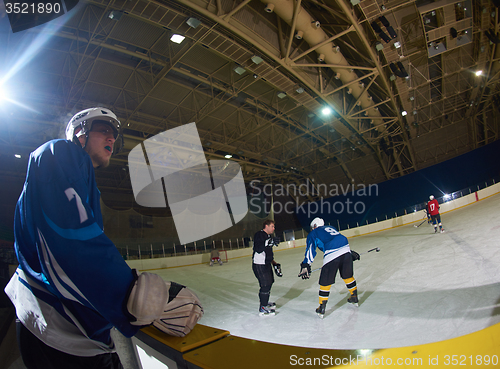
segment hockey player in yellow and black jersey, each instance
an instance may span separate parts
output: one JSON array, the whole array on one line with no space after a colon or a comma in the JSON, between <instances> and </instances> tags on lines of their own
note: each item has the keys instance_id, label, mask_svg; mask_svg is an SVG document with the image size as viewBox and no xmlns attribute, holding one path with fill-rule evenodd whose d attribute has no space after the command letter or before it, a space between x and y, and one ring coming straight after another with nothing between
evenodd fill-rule
<instances>
[{"instance_id":1,"label":"hockey player in yellow and black jersey","mask_svg":"<svg viewBox=\"0 0 500 369\"><path fill-rule=\"evenodd\" d=\"M324 226L324 220L320 218L315 218L311 223L312 230L307 237L305 257L301 265L301 270L298 276L304 279L309 279L311 272L311 265L316 255L316 247L324 252L323 263L319 280L320 287L319 294L319 302L320 306L315 311L322 319L325 313L326 305L329 297L331 285L335 283L335 277L338 269L350 293L350 296L347 301L358 306L358 301L356 281L353 275L353 261L360 258L358 254L350 249L347 238L339 233L333 226Z\"/></svg>"}]
</instances>

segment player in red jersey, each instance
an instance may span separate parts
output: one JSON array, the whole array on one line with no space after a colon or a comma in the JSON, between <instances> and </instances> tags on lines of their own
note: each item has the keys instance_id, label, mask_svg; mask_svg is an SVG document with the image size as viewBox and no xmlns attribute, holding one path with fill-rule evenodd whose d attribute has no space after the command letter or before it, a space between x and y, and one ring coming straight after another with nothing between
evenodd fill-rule
<instances>
[{"instance_id":1,"label":"player in red jersey","mask_svg":"<svg viewBox=\"0 0 500 369\"><path fill-rule=\"evenodd\" d=\"M434 226L435 232L436 234L438 231L437 227L439 226L439 229L442 234L444 230L442 226L441 219L439 212L440 207L438 202L434 197L433 195L430 195L429 199L431 200L427 203L427 208L428 214L430 214Z\"/></svg>"}]
</instances>

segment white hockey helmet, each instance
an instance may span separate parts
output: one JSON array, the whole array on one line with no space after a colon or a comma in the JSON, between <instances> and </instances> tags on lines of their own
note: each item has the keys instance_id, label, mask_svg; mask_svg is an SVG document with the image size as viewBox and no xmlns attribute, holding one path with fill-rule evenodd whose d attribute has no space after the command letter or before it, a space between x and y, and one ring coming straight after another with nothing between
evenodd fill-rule
<instances>
[{"instance_id":1,"label":"white hockey helmet","mask_svg":"<svg viewBox=\"0 0 500 369\"><path fill-rule=\"evenodd\" d=\"M430 195L429 198L431 201L435 198L434 197L433 195Z\"/></svg>"},{"instance_id":2,"label":"white hockey helmet","mask_svg":"<svg viewBox=\"0 0 500 369\"><path fill-rule=\"evenodd\" d=\"M320 226L324 226L324 220L321 218L317 217L315 218L314 218L310 225L312 229L313 229Z\"/></svg>"},{"instance_id":3,"label":"white hockey helmet","mask_svg":"<svg viewBox=\"0 0 500 369\"><path fill-rule=\"evenodd\" d=\"M117 153L123 147L123 140L121 124L116 115L111 110L100 107L94 107L79 112L72 117L68 123L65 131L66 139L80 145L78 137L85 135L88 139L88 133L92 130L92 126L94 122L104 123L109 125L113 128L115 141L121 141L116 143L114 153ZM87 143L83 147L84 149Z\"/></svg>"}]
</instances>

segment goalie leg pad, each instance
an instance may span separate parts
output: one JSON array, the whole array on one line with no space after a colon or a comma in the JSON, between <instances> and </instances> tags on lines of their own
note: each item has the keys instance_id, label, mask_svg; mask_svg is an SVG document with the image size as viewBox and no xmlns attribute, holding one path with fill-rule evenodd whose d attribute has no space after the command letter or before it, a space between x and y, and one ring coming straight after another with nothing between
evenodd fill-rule
<instances>
[{"instance_id":1,"label":"goalie leg pad","mask_svg":"<svg viewBox=\"0 0 500 369\"><path fill-rule=\"evenodd\" d=\"M132 325L145 326L150 324L160 316L169 298L169 292L165 283L161 277L155 274L145 272L138 276L127 300L127 310L136 320L131 322Z\"/></svg>"},{"instance_id":2,"label":"goalie leg pad","mask_svg":"<svg viewBox=\"0 0 500 369\"><path fill-rule=\"evenodd\" d=\"M154 326L167 334L180 337L183 337L191 331L202 316L204 312L199 299L194 292L183 286L174 282L166 282L170 285L168 303L166 303L160 317L153 322Z\"/></svg>"}]
</instances>

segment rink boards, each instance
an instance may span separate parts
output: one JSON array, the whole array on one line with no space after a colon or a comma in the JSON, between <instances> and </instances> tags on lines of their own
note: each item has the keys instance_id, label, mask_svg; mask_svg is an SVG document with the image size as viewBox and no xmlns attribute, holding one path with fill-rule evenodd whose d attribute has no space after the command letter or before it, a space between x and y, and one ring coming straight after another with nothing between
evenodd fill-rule
<instances>
[{"instance_id":1,"label":"rink boards","mask_svg":"<svg viewBox=\"0 0 500 369\"><path fill-rule=\"evenodd\" d=\"M298 347L269 343L233 336L229 332L199 325L185 338L171 337L152 327L145 328L133 338L138 361L143 369L179 369L183 368L196 369L238 369L301 367L328 368L338 367L349 368L383 368L392 367L431 368L456 367L477 368L498 367L500 358L500 323L477 332L444 341L421 345L377 350L334 350Z\"/></svg>"}]
</instances>

